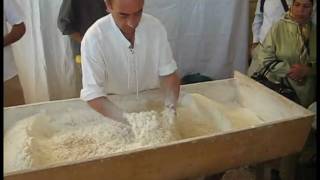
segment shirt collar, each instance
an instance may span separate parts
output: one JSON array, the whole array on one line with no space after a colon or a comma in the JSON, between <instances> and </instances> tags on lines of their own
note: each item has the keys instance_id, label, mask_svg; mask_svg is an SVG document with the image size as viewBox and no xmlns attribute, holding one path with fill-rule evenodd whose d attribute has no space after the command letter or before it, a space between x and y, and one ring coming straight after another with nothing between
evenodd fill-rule
<instances>
[{"instance_id":1,"label":"shirt collar","mask_svg":"<svg viewBox=\"0 0 320 180\"><path fill-rule=\"evenodd\" d=\"M111 21L112 27L114 30L115 34L117 38L118 39L127 47L129 48L131 44L122 33L118 26L116 24L112 15L111 13L110 15L111 17ZM136 27L135 36L135 45L136 45L140 44L141 40L140 40L141 24L143 17L142 19L142 16L139 24L137 28Z\"/></svg>"}]
</instances>

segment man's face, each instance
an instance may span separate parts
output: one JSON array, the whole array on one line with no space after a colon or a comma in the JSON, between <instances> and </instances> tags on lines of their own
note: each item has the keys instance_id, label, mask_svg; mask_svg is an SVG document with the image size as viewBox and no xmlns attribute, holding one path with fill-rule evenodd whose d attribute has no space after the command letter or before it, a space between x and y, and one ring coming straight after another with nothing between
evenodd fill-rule
<instances>
[{"instance_id":1,"label":"man's face","mask_svg":"<svg viewBox=\"0 0 320 180\"><path fill-rule=\"evenodd\" d=\"M144 1L145 0L111 0L111 4L107 4L108 11L111 13L115 21L115 22L125 36L128 35L133 35L135 31L135 29L138 25L140 21L143 9Z\"/></svg>"},{"instance_id":2,"label":"man's face","mask_svg":"<svg viewBox=\"0 0 320 180\"><path fill-rule=\"evenodd\" d=\"M312 12L312 2L311 4L310 0L295 0L293 4L292 3L291 11L293 18L300 24L306 23L310 20Z\"/></svg>"}]
</instances>

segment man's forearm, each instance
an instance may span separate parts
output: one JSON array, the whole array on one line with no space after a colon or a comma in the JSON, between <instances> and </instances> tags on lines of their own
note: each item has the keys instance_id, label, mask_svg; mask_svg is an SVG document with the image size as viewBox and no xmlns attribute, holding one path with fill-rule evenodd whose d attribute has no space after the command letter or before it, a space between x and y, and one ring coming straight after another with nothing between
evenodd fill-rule
<instances>
[{"instance_id":1,"label":"man's forearm","mask_svg":"<svg viewBox=\"0 0 320 180\"><path fill-rule=\"evenodd\" d=\"M123 114L121 109L120 109L115 105L106 97L99 97L97 98L96 98L87 102L93 109L105 116L115 120L122 121L123 119Z\"/></svg>"},{"instance_id":2,"label":"man's forearm","mask_svg":"<svg viewBox=\"0 0 320 180\"><path fill-rule=\"evenodd\" d=\"M163 89L165 96L165 103L170 103L175 107L176 107L179 96L180 90L180 79L178 76L177 72L175 72L171 74L170 75L161 77L161 88Z\"/></svg>"},{"instance_id":3,"label":"man's forearm","mask_svg":"<svg viewBox=\"0 0 320 180\"><path fill-rule=\"evenodd\" d=\"M4 47L9 45L17 41L24 35L26 30L25 27L24 23L19 23L21 24L13 25L11 31L7 34L4 36Z\"/></svg>"}]
</instances>

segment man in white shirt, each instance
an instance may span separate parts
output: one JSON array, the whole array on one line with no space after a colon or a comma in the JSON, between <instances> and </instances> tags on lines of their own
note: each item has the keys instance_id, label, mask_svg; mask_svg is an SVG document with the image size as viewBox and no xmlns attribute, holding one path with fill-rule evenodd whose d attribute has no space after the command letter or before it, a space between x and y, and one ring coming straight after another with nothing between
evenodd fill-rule
<instances>
[{"instance_id":1,"label":"man in white shirt","mask_svg":"<svg viewBox=\"0 0 320 180\"><path fill-rule=\"evenodd\" d=\"M104 115L116 120L124 120L122 111L117 107L108 99L107 94L123 94L138 93L140 91L162 87L165 93L165 106L171 108L175 109L179 94L180 88L179 79L177 75L177 65L173 58L166 31L163 25L153 16L143 13L144 0L106 0L107 8L110 14L98 20L89 28L83 38L81 45L83 80L83 88L81 91L81 98L86 101L94 109Z\"/></svg>"},{"instance_id":2,"label":"man in white shirt","mask_svg":"<svg viewBox=\"0 0 320 180\"><path fill-rule=\"evenodd\" d=\"M17 4L15 0L4 0L4 24L3 28L4 38L4 106L10 106L24 104L24 100L22 88L18 76L16 66L14 60L13 53L11 48L11 44L12 44L19 40L25 33L25 26L23 20L23 16L22 11ZM12 26L10 32L7 26L7 22Z\"/></svg>"},{"instance_id":3,"label":"man in white shirt","mask_svg":"<svg viewBox=\"0 0 320 180\"><path fill-rule=\"evenodd\" d=\"M267 33L273 24L279 20L283 15L285 12L284 6L282 4L281 0L265 0L265 1L262 8L261 5L261 1L264 1L262 0L258 0L255 12L255 17L252 26L253 37L253 41L252 48L256 47L258 43L262 43ZM288 7L292 4L292 0L284 0L287 4Z\"/></svg>"}]
</instances>

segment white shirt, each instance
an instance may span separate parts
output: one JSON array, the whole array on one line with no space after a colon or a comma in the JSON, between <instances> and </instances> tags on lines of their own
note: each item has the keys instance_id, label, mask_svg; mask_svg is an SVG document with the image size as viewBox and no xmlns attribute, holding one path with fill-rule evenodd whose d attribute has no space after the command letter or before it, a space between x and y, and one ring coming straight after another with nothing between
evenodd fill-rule
<instances>
[{"instance_id":1,"label":"white shirt","mask_svg":"<svg viewBox=\"0 0 320 180\"><path fill-rule=\"evenodd\" d=\"M253 41L254 43L258 42L262 43L267 33L273 24L276 22L284 15L285 11L281 2L281 0L265 0L264 7L264 12L262 13L260 12L260 8L261 0L258 0L255 13L255 17L252 26L253 37ZM292 0L286 0L288 5L288 7L292 4Z\"/></svg>"},{"instance_id":2,"label":"white shirt","mask_svg":"<svg viewBox=\"0 0 320 180\"><path fill-rule=\"evenodd\" d=\"M7 24L8 23L12 26L16 24L19 24L23 22L23 15L22 11L15 0L4 0L4 8L3 25L4 23L3 30L3 35L5 36L9 31ZM17 71L16 66L14 62L13 51L12 53L11 45L7 45L9 46L4 47L4 81L8 80L17 75Z\"/></svg>"},{"instance_id":3,"label":"white shirt","mask_svg":"<svg viewBox=\"0 0 320 180\"><path fill-rule=\"evenodd\" d=\"M88 29L83 38L81 45L82 71L83 73L83 88L80 97L86 101L109 94L128 94L144 90L158 88L159 86L159 76L163 76L171 74L176 71L177 67L176 63L173 58L172 53L165 28L156 18L150 15L143 13L139 24L135 32L135 40L134 49L130 50L130 43L123 35L115 23L111 14L108 15L98 20Z\"/></svg>"}]
</instances>

